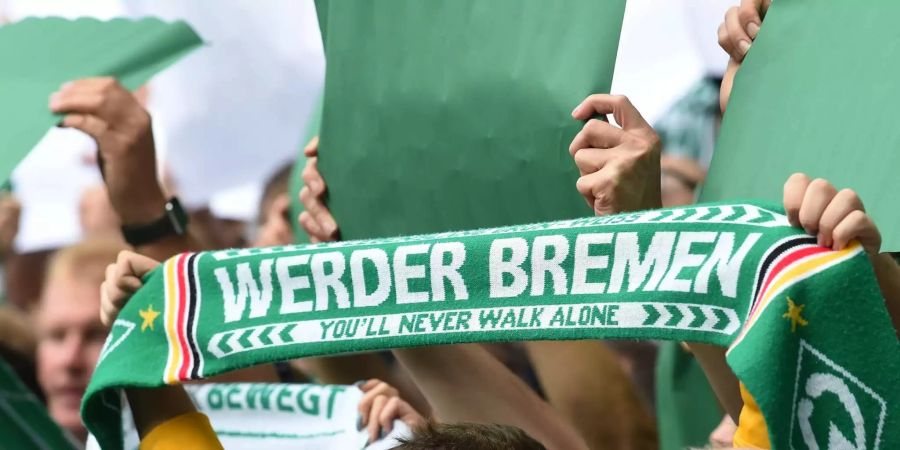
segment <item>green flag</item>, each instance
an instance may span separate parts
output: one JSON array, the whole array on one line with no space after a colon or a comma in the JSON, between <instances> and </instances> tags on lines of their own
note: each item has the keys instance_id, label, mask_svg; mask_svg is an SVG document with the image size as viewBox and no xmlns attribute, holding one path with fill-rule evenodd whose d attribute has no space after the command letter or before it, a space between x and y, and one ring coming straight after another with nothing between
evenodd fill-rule
<instances>
[{"instance_id":1,"label":"green flag","mask_svg":"<svg viewBox=\"0 0 900 450\"><path fill-rule=\"evenodd\" d=\"M0 358L0 447L22 450L66 449L75 450L75 446L68 436L49 416L43 404L29 391L5 362Z\"/></svg>"},{"instance_id":2,"label":"green flag","mask_svg":"<svg viewBox=\"0 0 900 450\"><path fill-rule=\"evenodd\" d=\"M202 41L185 22L166 23L154 18L137 20L119 19L105 21L89 18L70 20L59 18L29 18L16 23L0 27L0 124L0 180L7 178L18 163L60 118L51 113L48 107L48 97L64 82L87 77L113 76L129 89L136 89L154 75L200 45Z\"/></svg>"},{"instance_id":3,"label":"green flag","mask_svg":"<svg viewBox=\"0 0 900 450\"><path fill-rule=\"evenodd\" d=\"M724 413L702 369L696 359L677 342L660 342L656 368L655 386L656 390L656 411L660 450L683 450L689 448L701 448L708 444L710 435L722 419Z\"/></svg>"},{"instance_id":4,"label":"green flag","mask_svg":"<svg viewBox=\"0 0 900 450\"><path fill-rule=\"evenodd\" d=\"M624 0L546 2L541 0L403 0L387 2L317 1L327 61L319 166L329 188L329 206L346 239L527 223L584 216L592 211L574 189L578 173L567 150L569 143L583 124L572 119L569 112L589 94L609 92L624 8Z\"/></svg>"},{"instance_id":5,"label":"green flag","mask_svg":"<svg viewBox=\"0 0 900 450\"><path fill-rule=\"evenodd\" d=\"M712 204L517 226L406 237L181 254L168 260L145 278L145 285L131 298L114 323L81 407L85 423L104 448L115 449L122 443L116 388L127 386L153 387L209 376L256 364L302 357L432 345L523 340L652 339L701 342L730 347L728 362L756 399L766 419L774 448L826 448L827 442L850 442L857 448L900 447L900 390L895 379L900 370L900 348L867 257L858 242L839 252L816 246L814 238L791 226L778 208L764 203L748 202L735 204Z\"/></svg>"},{"instance_id":6,"label":"green flag","mask_svg":"<svg viewBox=\"0 0 900 450\"><path fill-rule=\"evenodd\" d=\"M900 209L896 200L900 182L895 172L900 165L900 129L895 125L900 116L900 89L896 86L900 71L900 39L895 22L900 13L900 3L887 1L862 4L852 0L775 1L767 13L763 26L737 76L701 201L713 201L740 198L763 198L781 202L781 186L791 173L800 172L832 181L839 188L853 188L865 200L866 208L883 233L883 251L900 251Z\"/></svg>"}]
</instances>

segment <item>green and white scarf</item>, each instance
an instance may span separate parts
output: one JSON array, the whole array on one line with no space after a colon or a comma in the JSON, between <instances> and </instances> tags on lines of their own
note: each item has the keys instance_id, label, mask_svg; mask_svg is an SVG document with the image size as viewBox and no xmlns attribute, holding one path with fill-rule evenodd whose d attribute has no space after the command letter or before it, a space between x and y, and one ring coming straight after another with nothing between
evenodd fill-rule
<instances>
[{"instance_id":1,"label":"green and white scarf","mask_svg":"<svg viewBox=\"0 0 900 450\"><path fill-rule=\"evenodd\" d=\"M115 388L160 386L213 375L256 364L310 356L443 344L521 340L654 339L702 342L729 347L728 362L758 402L768 425L773 448L788 448L900 448L900 388L900 349L866 255L857 243L837 252L816 246L815 239L790 226L779 208L756 202L713 204L500 228L348 242L184 254L173 257L146 278L146 284L120 313L102 353L81 410L86 424L104 448L121 449L120 405Z\"/></svg>"},{"instance_id":2,"label":"green and white scarf","mask_svg":"<svg viewBox=\"0 0 900 450\"><path fill-rule=\"evenodd\" d=\"M360 427L358 406L364 394L357 386L267 383L205 383L185 385L185 389L199 411L207 416L223 447L230 450L298 450L343 449L374 450L390 448L397 444L396 438L409 434L408 426L396 420L390 434L370 445L366 445L369 438L367 428ZM139 438L126 405L122 417L125 449L139 449ZM89 440L87 450L96 450L100 448L96 440Z\"/></svg>"},{"instance_id":3,"label":"green and white scarf","mask_svg":"<svg viewBox=\"0 0 900 450\"><path fill-rule=\"evenodd\" d=\"M73 450L77 448L71 436L57 425L50 417L44 405L26 387L6 362L0 359L0 448L14 448L20 450Z\"/></svg>"}]
</instances>

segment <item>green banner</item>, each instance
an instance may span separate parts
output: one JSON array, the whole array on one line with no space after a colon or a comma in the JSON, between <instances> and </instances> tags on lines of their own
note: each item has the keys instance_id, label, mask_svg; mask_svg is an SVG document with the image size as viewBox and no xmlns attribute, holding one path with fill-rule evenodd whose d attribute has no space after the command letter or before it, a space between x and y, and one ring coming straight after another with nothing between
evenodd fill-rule
<instances>
[{"instance_id":1,"label":"green banner","mask_svg":"<svg viewBox=\"0 0 900 450\"><path fill-rule=\"evenodd\" d=\"M582 217L592 211L573 188L578 174L567 148L583 124L571 118L571 110L590 94L609 92L624 9L625 0L547 2L542 0L402 0L386 2L317 0L327 62L319 167L329 187L329 206L346 239L416 234Z\"/></svg>"},{"instance_id":2,"label":"green banner","mask_svg":"<svg viewBox=\"0 0 900 450\"><path fill-rule=\"evenodd\" d=\"M207 416L223 448L230 450L318 450L324 449L369 450L393 448L397 443L395 438L409 436L409 428L399 420L394 421L392 430L388 435L368 446L369 435L365 427L360 428L359 405L364 393L356 386L285 383L203 383L183 386L198 411ZM122 416L126 447L137 449L140 441L137 430L133 426L131 412L125 408ZM99 446L89 444L86 450L99 450Z\"/></svg>"},{"instance_id":3,"label":"green banner","mask_svg":"<svg viewBox=\"0 0 900 450\"><path fill-rule=\"evenodd\" d=\"M0 123L4 124L0 138L0 180L8 178L11 172L51 127L61 120L48 109L48 97L65 82L88 77L113 76L129 89L135 89L143 84L151 77L202 44L201 40L185 22L166 23L154 18L147 18L139 20L121 19L102 21L91 18L72 19L52 18L29 18L0 28L0 97Z\"/></svg>"},{"instance_id":4,"label":"green banner","mask_svg":"<svg viewBox=\"0 0 900 450\"><path fill-rule=\"evenodd\" d=\"M900 369L900 349L868 260L858 243L837 252L815 245L815 239L790 226L777 207L750 202L737 204L712 204L528 225L396 238L183 254L170 259L146 278L146 284L129 302L115 321L81 409L87 426L105 448L118 449L121 442L116 387L156 386L205 377L256 364L310 356L418 346L474 342L626 338L695 341L730 347L728 361L758 401L767 420L774 448L811 448L838 435L863 446L893 448L900 445L900 392L895 381ZM879 365L871 365L871 355L879 355Z\"/></svg>"},{"instance_id":5,"label":"green banner","mask_svg":"<svg viewBox=\"0 0 900 450\"><path fill-rule=\"evenodd\" d=\"M0 448L14 448L18 450L45 450L49 449L74 450L76 447L71 439L49 416L45 406L25 386L8 365L0 358Z\"/></svg>"},{"instance_id":6,"label":"green banner","mask_svg":"<svg viewBox=\"0 0 900 450\"><path fill-rule=\"evenodd\" d=\"M862 4L853 0L777 1L772 3L760 32L737 75L701 201L714 201L738 198L758 198L781 201L783 183L791 173L800 172L832 181L839 188L853 188L865 201L867 210L882 231L884 251L900 251L900 212L896 198L900 183L895 171L900 165L900 154L897 150L900 133L894 122L900 115L900 90L893 87L900 74L900 34L896 33L895 19L900 13L900 3L889 1Z\"/></svg>"}]
</instances>

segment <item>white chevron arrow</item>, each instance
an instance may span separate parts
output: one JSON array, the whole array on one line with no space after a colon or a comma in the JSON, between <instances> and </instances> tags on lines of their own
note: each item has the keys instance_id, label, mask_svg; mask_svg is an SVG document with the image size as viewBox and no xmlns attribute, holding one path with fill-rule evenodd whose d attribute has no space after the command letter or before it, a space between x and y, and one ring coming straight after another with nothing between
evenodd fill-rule
<instances>
[{"instance_id":1,"label":"white chevron arrow","mask_svg":"<svg viewBox=\"0 0 900 450\"><path fill-rule=\"evenodd\" d=\"M260 339L260 336L265 329L264 325L253 329L248 337L248 341L251 345L251 348L262 348L265 346Z\"/></svg>"},{"instance_id":2,"label":"white chevron arrow","mask_svg":"<svg viewBox=\"0 0 900 450\"><path fill-rule=\"evenodd\" d=\"M664 306L660 306L654 305L654 308L660 313L660 317L657 319L656 324L658 326L662 326L668 322L672 315Z\"/></svg>"},{"instance_id":3,"label":"white chevron arrow","mask_svg":"<svg viewBox=\"0 0 900 450\"><path fill-rule=\"evenodd\" d=\"M736 332L740 325L739 320L737 316L735 310L727 308L723 308L723 310L729 319L729 323L727 327L722 331L727 334L729 334Z\"/></svg>"},{"instance_id":4,"label":"white chevron arrow","mask_svg":"<svg viewBox=\"0 0 900 450\"><path fill-rule=\"evenodd\" d=\"M713 326L718 320L712 308L708 306L701 306L701 310L702 309L706 318L705 322L701 326L702 329L712 329Z\"/></svg>"},{"instance_id":5,"label":"white chevron arrow","mask_svg":"<svg viewBox=\"0 0 900 450\"><path fill-rule=\"evenodd\" d=\"M760 211L757 207L750 205L741 205L745 212L745 214L741 216L734 220L735 223L746 223L761 217Z\"/></svg>"},{"instance_id":6,"label":"white chevron arrow","mask_svg":"<svg viewBox=\"0 0 900 450\"><path fill-rule=\"evenodd\" d=\"M686 222L697 221L703 217L709 214L711 208L705 207L697 207L692 209L696 212L683 220Z\"/></svg>"},{"instance_id":7,"label":"white chevron arrow","mask_svg":"<svg viewBox=\"0 0 900 450\"><path fill-rule=\"evenodd\" d=\"M229 353L235 353L243 349L242 345L239 341L240 336L241 338L242 331L236 330L230 335L226 342L226 344L233 350Z\"/></svg>"},{"instance_id":8,"label":"white chevron arrow","mask_svg":"<svg viewBox=\"0 0 900 450\"><path fill-rule=\"evenodd\" d=\"M661 222L671 222L675 219L685 215L686 211L685 209L675 209L677 210L672 210L670 215L658 221Z\"/></svg>"},{"instance_id":9,"label":"white chevron arrow","mask_svg":"<svg viewBox=\"0 0 900 450\"><path fill-rule=\"evenodd\" d=\"M720 213L709 220L711 222L722 222L729 217L735 213L732 207L727 205L717 207L720 209Z\"/></svg>"},{"instance_id":10,"label":"white chevron arrow","mask_svg":"<svg viewBox=\"0 0 900 450\"><path fill-rule=\"evenodd\" d=\"M208 344L207 350L217 358L221 358L227 355L219 349L219 343L220 342L224 333L217 333L213 335Z\"/></svg>"},{"instance_id":11,"label":"white chevron arrow","mask_svg":"<svg viewBox=\"0 0 900 450\"><path fill-rule=\"evenodd\" d=\"M281 331L289 325L287 324L278 324L269 332L268 336L270 341L275 345L283 345L284 343L280 335Z\"/></svg>"},{"instance_id":12,"label":"white chevron arrow","mask_svg":"<svg viewBox=\"0 0 900 450\"><path fill-rule=\"evenodd\" d=\"M693 312L687 306L681 305L677 305L677 307L682 314L683 312L683 317L681 321L675 326L678 328L686 328L688 324L690 324L693 320L695 316Z\"/></svg>"}]
</instances>

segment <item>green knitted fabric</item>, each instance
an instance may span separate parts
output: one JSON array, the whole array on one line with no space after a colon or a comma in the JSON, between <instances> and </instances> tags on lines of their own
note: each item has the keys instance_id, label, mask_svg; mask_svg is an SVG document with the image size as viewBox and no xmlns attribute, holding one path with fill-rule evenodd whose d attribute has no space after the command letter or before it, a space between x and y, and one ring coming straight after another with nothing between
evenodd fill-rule
<instances>
[{"instance_id":1,"label":"green knitted fabric","mask_svg":"<svg viewBox=\"0 0 900 450\"><path fill-rule=\"evenodd\" d=\"M730 347L728 362L756 399L766 419L774 448L815 448L852 443L853 448L900 448L900 391L895 380L900 370L900 349L865 253L857 243L838 253L815 245L815 239L790 226L778 208L755 201L733 204L714 204L510 227L338 243L220 251L177 255L152 272L116 320L82 405L83 420L104 448L120 449L121 435L118 386L154 387L212 375L257 364L302 357L406 347L473 342L626 338L695 341ZM871 355L878 355L879 364L871 364Z\"/></svg>"},{"instance_id":2,"label":"green knitted fabric","mask_svg":"<svg viewBox=\"0 0 900 450\"><path fill-rule=\"evenodd\" d=\"M7 363L0 357L0 448L13 448L21 450L40 450L47 449L74 450L76 446L67 433L60 428L50 417L44 405L26 387Z\"/></svg>"}]
</instances>

